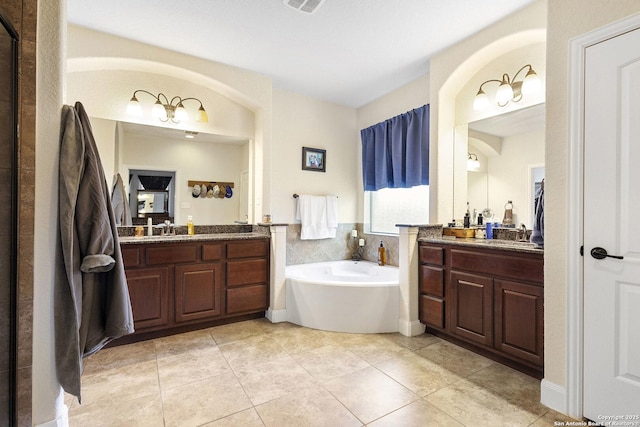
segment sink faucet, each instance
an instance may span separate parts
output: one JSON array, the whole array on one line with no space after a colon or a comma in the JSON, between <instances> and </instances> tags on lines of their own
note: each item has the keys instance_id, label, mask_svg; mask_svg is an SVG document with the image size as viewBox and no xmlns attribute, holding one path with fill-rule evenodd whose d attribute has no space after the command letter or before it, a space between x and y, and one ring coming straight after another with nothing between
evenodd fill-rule
<instances>
[{"instance_id":1,"label":"sink faucet","mask_svg":"<svg viewBox=\"0 0 640 427\"><path fill-rule=\"evenodd\" d=\"M165 220L163 229L162 230L162 235L173 235L174 233L173 229L172 231L172 226L170 220Z\"/></svg>"},{"instance_id":2,"label":"sink faucet","mask_svg":"<svg viewBox=\"0 0 640 427\"><path fill-rule=\"evenodd\" d=\"M520 237L519 241L524 242L528 241L527 236L527 229L525 224L521 222L520 227Z\"/></svg>"}]
</instances>

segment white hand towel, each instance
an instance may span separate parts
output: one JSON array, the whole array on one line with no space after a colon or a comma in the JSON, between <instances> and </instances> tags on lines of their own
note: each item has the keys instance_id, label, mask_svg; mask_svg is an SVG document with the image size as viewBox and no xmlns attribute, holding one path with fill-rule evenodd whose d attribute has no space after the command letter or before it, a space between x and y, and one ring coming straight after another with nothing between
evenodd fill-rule
<instances>
[{"instance_id":1,"label":"white hand towel","mask_svg":"<svg viewBox=\"0 0 640 427\"><path fill-rule=\"evenodd\" d=\"M336 228L328 225L327 196L316 196L300 195L298 199L297 217L301 222L301 240L323 239L330 238L334 238L336 234Z\"/></svg>"}]
</instances>

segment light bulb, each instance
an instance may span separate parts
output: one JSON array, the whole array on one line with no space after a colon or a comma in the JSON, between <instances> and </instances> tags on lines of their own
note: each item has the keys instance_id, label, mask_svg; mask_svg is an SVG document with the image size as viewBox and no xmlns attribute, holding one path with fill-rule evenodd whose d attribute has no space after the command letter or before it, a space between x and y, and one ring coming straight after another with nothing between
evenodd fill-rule
<instances>
[{"instance_id":1,"label":"light bulb","mask_svg":"<svg viewBox=\"0 0 640 427\"><path fill-rule=\"evenodd\" d=\"M167 114L166 110L164 106L160 101L161 100L157 100L152 108L152 115L162 121L166 121L167 119Z\"/></svg>"},{"instance_id":2,"label":"light bulb","mask_svg":"<svg viewBox=\"0 0 640 427\"><path fill-rule=\"evenodd\" d=\"M479 111L484 109L488 107L490 103L488 97L482 89L480 89L474 99L473 106L474 111Z\"/></svg>"},{"instance_id":3,"label":"light bulb","mask_svg":"<svg viewBox=\"0 0 640 427\"><path fill-rule=\"evenodd\" d=\"M142 114L142 108L138 100L134 95L129 102L126 110L128 114L137 115L139 115L138 116Z\"/></svg>"},{"instance_id":4,"label":"light bulb","mask_svg":"<svg viewBox=\"0 0 640 427\"><path fill-rule=\"evenodd\" d=\"M199 122L204 123L208 123L208 115L206 111L202 105L201 105L197 112L197 116L196 121Z\"/></svg>"},{"instance_id":5,"label":"light bulb","mask_svg":"<svg viewBox=\"0 0 640 427\"><path fill-rule=\"evenodd\" d=\"M512 99L514 95L512 86L505 80L503 80L498 89L496 93L496 100L499 105L503 106L507 103Z\"/></svg>"},{"instance_id":6,"label":"light bulb","mask_svg":"<svg viewBox=\"0 0 640 427\"><path fill-rule=\"evenodd\" d=\"M181 121L187 121L189 117L187 112L182 103L181 101L176 107L175 109L174 116L176 120Z\"/></svg>"},{"instance_id":7,"label":"light bulb","mask_svg":"<svg viewBox=\"0 0 640 427\"><path fill-rule=\"evenodd\" d=\"M527 73L523 82L522 87L522 93L525 95L529 95L538 92L541 88L542 84L540 78L531 68Z\"/></svg>"}]
</instances>

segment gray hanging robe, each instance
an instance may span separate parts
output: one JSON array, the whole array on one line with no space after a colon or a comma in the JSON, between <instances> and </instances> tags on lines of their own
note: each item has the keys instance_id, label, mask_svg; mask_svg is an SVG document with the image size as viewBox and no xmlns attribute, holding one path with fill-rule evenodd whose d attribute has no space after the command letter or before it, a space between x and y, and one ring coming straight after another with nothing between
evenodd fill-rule
<instances>
[{"instance_id":1,"label":"gray hanging robe","mask_svg":"<svg viewBox=\"0 0 640 427\"><path fill-rule=\"evenodd\" d=\"M112 340L134 332L133 318L125 273L109 191L89 120L82 104L78 102L74 107L64 105L62 112L59 170L59 222L60 236L54 287L55 335L55 360L58 380L65 391L80 399L83 364L82 358L97 352Z\"/></svg>"}]
</instances>

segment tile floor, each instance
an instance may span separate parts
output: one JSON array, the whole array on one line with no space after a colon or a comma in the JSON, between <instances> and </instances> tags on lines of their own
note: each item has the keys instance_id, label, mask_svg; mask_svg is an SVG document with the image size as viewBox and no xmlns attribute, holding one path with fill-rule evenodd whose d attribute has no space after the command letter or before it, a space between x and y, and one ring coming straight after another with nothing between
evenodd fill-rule
<instances>
[{"instance_id":1,"label":"tile floor","mask_svg":"<svg viewBox=\"0 0 640 427\"><path fill-rule=\"evenodd\" d=\"M103 350L86 360L82 381L83 405L67 394L65 402L69 405L70 426L153 426L243 426L275 426L279 427L340 426L551 426L567 418L539 404L539 381L428 334L412 338L394 334L367 335L332 333L299 327L288 323L272 324L264 319L258 319Z\"/></svg>"}]
</instances>

